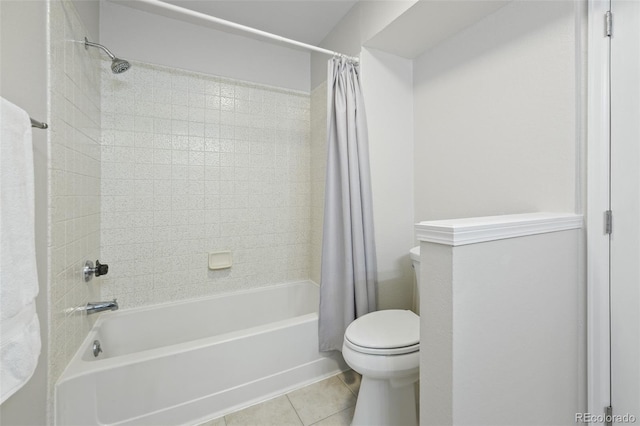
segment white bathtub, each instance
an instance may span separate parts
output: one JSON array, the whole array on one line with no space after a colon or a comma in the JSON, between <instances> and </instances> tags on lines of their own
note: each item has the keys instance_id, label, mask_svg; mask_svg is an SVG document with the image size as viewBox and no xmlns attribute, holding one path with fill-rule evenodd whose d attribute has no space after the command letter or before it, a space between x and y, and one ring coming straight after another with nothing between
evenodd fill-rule
<instances>
[{"instance_id":1,"label":"white bathtub","mask_svg":"<svg viewBox=\"0 0 640 426\"><path fill-rule=\"evenodd\" d=\"M195 424L239 409L337 373L348 368L339 353L322 353L318 351L317 323L318 287L310 280L190 301L102 314L56 384L56 425L73 425L170 425ZM103 352L96 359L91 351L94 340L100 340Z\"/></svg>"}]
</instances>

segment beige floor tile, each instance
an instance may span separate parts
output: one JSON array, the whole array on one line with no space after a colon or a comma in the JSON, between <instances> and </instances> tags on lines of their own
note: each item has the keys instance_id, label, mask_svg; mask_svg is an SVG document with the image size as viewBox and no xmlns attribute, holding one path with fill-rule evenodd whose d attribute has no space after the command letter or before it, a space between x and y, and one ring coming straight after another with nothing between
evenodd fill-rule
<instances>
[{"instance_id":1,"label":"beige floor tile","mask_svg":"<svg viewBox=\"0 0 640 426\"><path fill-rule=\"evenodd\" d=\"M326 418L345 409L355 405L356 399L352 392L349 389L337 376L333 377L292 392L287 395L292 404L299 416L305 426L307 426Z\"/></svg>"},{"instance_id":2,"label":"beige floor tile","mask_svg":"<svg viewBox=\"0 0 640 426\"><path fill-rule=\"evenodd\" d=\"M346 409L335 414L318 422L313 424L312 426L350 426L352 421L355 409L355 406Z\"/></svg>"},{"instance_id":3,"label":"beige floor tile","mask_svg":"<svg viewBox=\"0 0 640 426\"><path fill-rule=\"evenodd\" d=\"M226 426L226 423L224 417L219 417L221 418L214 419L198 425L199 426Z\"/></svg>"},{"instance_id":4,"label":"beige floor tile","mask_svg":"<svg viewBox=\"0 0 640 426\"><path fill-rule=\"evenodd\" d=\"M303 425L296 413L287 396L284 395L265 402L225 416L226 426L298 426Z\"/></svg>"},{"instance_id":5,"label":"beige floor tile","mask_svg":"<svg viewBox=\"0 0 640 426\"><path fill-rule=\"evenodd\" d=\"M337 375L349 388L357 397L359 390L361 382L361 375L353 370L349 370Z\"/></svg>"}]
</instances>

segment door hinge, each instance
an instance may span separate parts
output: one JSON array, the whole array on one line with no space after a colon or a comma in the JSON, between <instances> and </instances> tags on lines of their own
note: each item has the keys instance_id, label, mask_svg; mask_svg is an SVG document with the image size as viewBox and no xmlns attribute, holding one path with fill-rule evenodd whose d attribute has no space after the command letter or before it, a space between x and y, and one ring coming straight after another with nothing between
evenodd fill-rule
<instances>
[{"instance_id":1,"label":"door hinge","mask_svg":"<svg viewBox=\"0 0 640 426\"><path fill-rule=\"evenodd\" d=\"M605 234L612 234L612 220L613 220L612 216L612 212L611 210L607 210L606 212L605 210Z\"/></svg>"},{"instance_id":2,"label":"door hinge","mask_svg":"<svg viewBox=\"0 0 640 426\"><path fill-rule=\"evenodd\" d=\"M612 13L611 11L607 11L605 15L605 30L607 38L612 36Z\"/></svg>"},{"instance_id":3,"label":"door hinge","mask_svg":"<svg viewBox=\"0 0 640 426\"><path fill-rule=\"evenodd\" d=\"M612 423L613 418L612 413L612 406L609 406L605 407L605 417L604 422L605 426L612 426L613 421Z\"/></svg>"}]
</instances>

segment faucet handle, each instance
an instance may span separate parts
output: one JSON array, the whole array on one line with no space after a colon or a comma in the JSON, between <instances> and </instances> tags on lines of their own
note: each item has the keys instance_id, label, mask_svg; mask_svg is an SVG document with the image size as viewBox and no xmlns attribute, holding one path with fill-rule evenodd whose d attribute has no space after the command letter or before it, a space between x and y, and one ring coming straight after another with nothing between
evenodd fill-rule
<instances>
[{"instance_id":1,"label":"faucet handle","mask_svg":"<svg viewBox=\"0 0 640 426\"><path fill-rule=\"evenodd\" d=\"M98 259L97 261L96 259L96 265L94 271L96 277L103 275L107 275L109 268L108 264L101 264Z\"/></svg>"},{"instance_id":2,"label":"faucet handle","mask_svg":"<svg viewBox=\"0 0 640 426\"><path fill-rule=\"evenodd\" d=\"M101 264L97 259L95 268L92 261L86 261L83 270L85 282L89 282L92 278L94 274L97 277L102 275L106 275L108 273L109 267L107 264Z\"/></svg>"}]
</instances>

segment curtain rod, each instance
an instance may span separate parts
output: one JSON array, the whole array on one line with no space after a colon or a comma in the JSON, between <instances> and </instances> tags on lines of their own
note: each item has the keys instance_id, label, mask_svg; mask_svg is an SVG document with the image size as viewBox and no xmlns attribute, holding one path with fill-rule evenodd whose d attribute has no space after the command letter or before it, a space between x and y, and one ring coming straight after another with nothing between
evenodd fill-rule
<instances>
[{"instance_id":1,"label":"curtain rod","mask_svg":"<svg viewBox=\"0 0 640 426\"><path fill-rule=\"evenodd\" d=\"M355 62L359 62L359 58L350 56L309 44L287 38L271 33L233 22L219 18L203 13L179 6L171 4L158 0L137 0L138 2L162 8L190 16L202 19L222 25L261 36L267 38L301 47L310 50L329 55L338 56L351 60Z\"/></svg>"}]
</instances>

